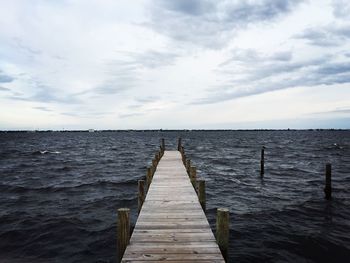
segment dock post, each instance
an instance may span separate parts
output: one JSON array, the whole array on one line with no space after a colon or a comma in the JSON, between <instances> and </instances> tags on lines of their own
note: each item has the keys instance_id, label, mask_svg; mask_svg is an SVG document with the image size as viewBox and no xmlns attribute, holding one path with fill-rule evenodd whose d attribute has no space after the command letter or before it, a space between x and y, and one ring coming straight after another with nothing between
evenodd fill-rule
<instances>
[{"instance_id":1,"label":"dock post","mask_svg":"<svg viewBox=\"0 0 350 263\"><path fill-rule=\"evenodd\" d=\"M121 262L124 253L126 248L129 243L130 235L130 209L126 208L121 208L119 209L118 210L117 231L117 246L118 258L118 262Z\"/></svg>"},{"instance_id":2,"label":"dock post","mask_svg":"<svg viewBox=\"0 0 350 263\"><path fill-rule=\"evenodd\" d=\"M186 160L186 165L185 165L188 175L190 175L191 160L189 159Z\"/></svg>"},{"instance_id":3,"label":"dock post","mask_svg":"<svg viewBox=\"0 0 350 263\"><path fill-rule=\"evenodd\" d=\"M332 194L331 177L331 164L329 163L326 164L325 182L325 186L324 190L325 194L325 198L328 200L332 199Z\"/></svg>"},{"instance_id":4,"label":"dock post","mask_svg":"<svg viewBox=\"0 0 350 263\"><path fill-rule=\"evenodd\" d=\"M152 168L150 167L147 168L146 180L147 192L149 188L152 180Z\"/></svg>"},{"instance_id":5,"label":"dock post","mask_svg":"<svg viewBox=\"0 0 350 263\"><path fill-rule=\"evenodd\" d=\"M260 169L260 174L262 178L264 175L264 151L265 147L263 146L261 150L261 154Z\"/></svg>"},{"instance_id":6,"label":"dock post","mask_svg":"<svg viewBox=\"0 0 350 263\"><path fill-rule=\"evenodd\" d=\"M186 155L184 152L182 155L182 160L184 165L186 165Z\"/></svg>"},{"instance_id":7,"label":"dock post","mask_svg":"<svg viewBox=\"0 0 350 263\"><path fill-rule=\"evenodd\" d=\"M140 213L145 197L145 188L144 190L145 181L143 180L139 180L138 183L138 213Z\"/></svg>"},{"instance_id":8,"label":"dock post","mask_svg":"<svg viewBox=\"0 0 350 263\"><path fill-rule=\"evenodd\" d=\"M155 173L157 165L157 162L154 158L152 161L152 177L154 173Z\"/></svg>"},{"instance_id":9,"label":"dock post","mask_svg":"<svg viewBox=\"0 0 350 263\"><path fill-rule=\"evenodd\" d=\"M194 167L190 167L190 179L193 186L196 191L197 191L196 186L197 176L197 172L196 167L192 166Z\"/></svg>"},{"instance_id":10,"label":"dock post","mask_svg":"<svg viewBox=\"0 0 350 263\"><path fill-rule=\"evenodd\" d=\"M216 234L217 244L218 244L224 258L227 263L228 261L228 256L229 236L229 210L225 208L219 208L217 209L216 228Z\"/></svg>"},{"instance_id":11,"label":"dock post","mask_svg":"<svg viewBox=\"0 0 350 263\"><path fill-rule=\"evenodd\" d=\"M198 182L198 198L204 212L206 211L206 197L205 180L203 179L199 179Z\"/></svg>"},{"instance_id":12,"label":"dock post","mask_svg":"<svg viewBox=\"0 0 350 263\"><path fill-rule=\"evenodd\" d=\"M181 149L182 143L182 139L180 136L178 139L178 151L182 150Z\"/></svg>"},{"instance_id":13,"label":"dock post","mask_svg":"<svg viewBox=\"0 0 350 263\"><path fill-rule=\"evenodd\" d=\"M163 137L161 140L161 145L163 152L165 149L165 140Z\"/></svg>"}]
</instances>

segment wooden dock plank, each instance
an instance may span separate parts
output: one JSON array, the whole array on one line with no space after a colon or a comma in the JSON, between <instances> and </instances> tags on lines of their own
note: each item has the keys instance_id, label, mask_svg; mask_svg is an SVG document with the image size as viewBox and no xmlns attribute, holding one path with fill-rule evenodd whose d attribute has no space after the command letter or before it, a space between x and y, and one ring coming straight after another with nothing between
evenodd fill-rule
<instances>
[{"instance_id":1,"label":"wooden dock plank","mask_svg":"<svg viewBox=\"0 0 350 263\"><path fill-rule=\"evenodd\" d=\"M199 203L197 195L191 183L181 159L181 154L177 151L165 151L164 155L158 165L138 218L130 242L123 256L122 262L158 262L162 261L171 262L225 262L216 242L205 215Z\"/></svg>"}]
</instances>

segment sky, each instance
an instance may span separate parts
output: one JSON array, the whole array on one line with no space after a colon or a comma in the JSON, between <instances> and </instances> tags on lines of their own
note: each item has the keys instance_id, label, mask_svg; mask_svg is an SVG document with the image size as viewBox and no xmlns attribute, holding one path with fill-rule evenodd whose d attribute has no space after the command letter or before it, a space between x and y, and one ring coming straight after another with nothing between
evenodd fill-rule
<instances>
[{"instance_id":1,"label":"sky","mask_svg":"<svg viewBox=\"0 0 350 263\"><path fill-rule=\"evenodd\" d=\"M50 0L0 0L0 130L33 129L211 129L350 128L350 0L250 0L246 1L206 0Z\"/></svg>"}]
</instances>

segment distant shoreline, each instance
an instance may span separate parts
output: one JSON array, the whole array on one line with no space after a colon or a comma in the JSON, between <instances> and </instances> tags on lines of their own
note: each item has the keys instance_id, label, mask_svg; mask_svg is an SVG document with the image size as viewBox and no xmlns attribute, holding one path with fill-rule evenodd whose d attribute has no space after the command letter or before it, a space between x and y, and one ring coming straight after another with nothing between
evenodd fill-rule
<instances>
[{"instance_id":1,"label":"distant shoreline","mask_svg":"<svg viewBox=\"0 0 350 263\"><path fill-rule=\"evenodd\" d=\"M333 128L329 129L323 129L319 128L313 129L292 129L286 128L288 129L177 129L136 129L106 130L90 130L92 129L84 130L0 130L0 133L48 133L52 132L56 133L67 132L82 132L91 133L112 132L194 132L198 131L205 132L212 132L235 131L350 131L350 129L338 129Z\"/></svg>"}]
</instances>

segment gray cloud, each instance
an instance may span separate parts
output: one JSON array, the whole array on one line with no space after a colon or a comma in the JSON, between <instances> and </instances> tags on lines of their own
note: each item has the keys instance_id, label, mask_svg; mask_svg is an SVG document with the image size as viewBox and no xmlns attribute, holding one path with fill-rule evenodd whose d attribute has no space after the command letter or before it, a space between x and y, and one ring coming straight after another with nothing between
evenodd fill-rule
<instances>
[{"instance_id":1,"label":"gray cloud","mask_svg":"<svg viewBox=\"0 0 350 263\"><path fill-rule=\"evenodd\" d=\"M93 112L89 111L87 112L64 112L60 114L63 115L72 117L87 118L100 118L106 115L109 115L114 113L112 112L98 112L100 111Z\"/></svg>"},{"instance_id":2,"label":"gray cloud","mask_svg":"<svg viewBox=\"0 0 350 263\"><path fill-rule=\"evenodd\" d=\"M1 87L0 85L0 91L11 91L9 88Z\"/></svg>"},{"instance_id":3,"label":"gray cloud","mask_svg":"<svg viewBox=\"0 0 350 263\"><path fill-rule=\"evenodd\" d=\"M292 11L296 5L302 1L281 0L243 1L205 0L181 0L177 1L169 0L162 0L156 1L156 5L152 8L152 21L149 26L160 33L177 40L189 42L206 47L213 48L218 48L224 46L231 37L233 32L246 26L251 23L270 21L275 19Z\"/></svg>"},{"instance_id":4,"label":"gray cloud","mask_svg":"<svg viewBox=\"0 0 350 263\"><path fill-rule=\"evenodd\" d=\"M338 114L336 115L341 114L350 114L350 108L341 108L343 109L328 110L330 111L317 112L310 114L313 115L323 115L328 114L326 115L331 114L331 115Z\"/></svg>"},{"instance_id":5,"label":"gray cloud","mask_svg":"<svg viewBox=\"0 0 350 263\"><path fill-rule=\"evenodd\" d=\"M14 81L14 77L10 76L11 75L5 74L1 69L0 71L0 83L9 83L13 81Z\"/></svg>"},{"instance_id":6,"label":"gray cloud","mask_svg":"<svg viewBox=\"0 0 350 263\"><path fill-rule=\"evenodd\" d=\"M32 79L27 82L29 87L30 86L33 90L32 95L24 95L20 93L15 93L12 95L7 97L7 98L12 100L27 101L39 102L52 103L70 103L68 104L77 103L81 103L81 101L75 96L68 94L64 94L63 96L60 94L58 95L56 90L47 85L46 85L35 79Z\"/></svg>"},{"instance_id":7,"label":"gray cloud","mask_svg":"<svg viewBox=\"0 0 350 263\"><path fill-rule=\"evenodd\" d=\"M100 95L117 94L130 89L138 85L138 79L139 71L143 68L150 68L152 69L165 66L172 65L174 61L180 54L168 52L162 52L151 50L139 53L133 52L118 52L120 55L125 57L124 59L114 60L104 62L108 70L105 72L111 75L110 79L104 81L103 83L96 87L82 92L76 93L77 96L89 93L92 93Z\"/></svg>"},{"instance_id":8,"label":"gray cloud","mask_svg":"<svg viewBox=\"0 0 350 263\"><path fill-rule=\"evenodd\" d=\"M145 113L144 113L136 112L138 113L133 113L119 114L119 117L122 118L126 118L140 116L145 115Z\"/></svg>"},{"instance_id":9,"label":"gray cloud","mask_svg":"<svg viewBox=\"0 0 350 263\"><path fill-rule=\"evenodd\" d=\"M97 87L90 90L90 92L100 95L118 94L119 93L135 86L135 78L130 76L119 76L121 77L116 77L105 82Z\"/></svg>"},{"instance_id":10,"label":"gray cloud","mask_svg":"<svg viewBox=\"0 0 350 263\"><path fill-rule=\"evenodd\" d=\"M350 19L350 15L349 17L350 11L350 4L348 0L333 0L332 3L333 9L333 13L336 18L349 19Z\"/></svg>"},{"instance_id":11,"label":"gray cloud","mask_svg":"<svg viewBox=\"0 0 350 263\"><path fill-rule=\"evenodd\" d=\"M154 102L160 99L159 98L158 96L148 96L146 97L141 97L134 99L138 102L143 103L147 103Z\"/></svg>"},{"instance_id":12,"label":"gray cloud","mask_svg":"<svg viewBox=\"0 0 350 263\"><path fill-rule=\"evenodd\" d=\"M346 62L335 62L333 56L327 55L320 58L303 61L282 60L276 61L274 55L268 56L262 56L253 52L246 52L247 56L246 61L242 55L238 60L232 59L220 65L220 69L218 71L226 80L209 90L208 96L194 100L189 104L209 104L260 94L277 90L303 86L331 85L336 84L350 83L350 63ZM239 74L244 71L244 74ZM292 57L291 55L286 57Z\"/></svg>"},{"instance_id":13,"label":"gray cloud","mask_svg":"<svg viewBox=\"0 0 350 263\"><path fill-rule=\"evenodd\" d=\"M175 53L167 52L160 52L151 50L143 53L129 53L131 57L134 61L135 65L139 65L148 68L156 68L164 66L172 65L174 61L178 56L179 58L179 54Z\"/></svg>"},{"instance_id":14,"label":"gray cloud","mask_svg":"<svg viewBox=\"0 0 350 263\"><path fill-rule=\"evenodd\" d=\"M52 112L52 110L47 108L48 107L38 106L37 107L33 107L33 109L35 109L48 112Z\"/></svg>"},{"instance_id":15,"label":"gray cloud","mask_svg":"<svg viewBox=\"0 0 350 263\"><path fill-rule=\"evenodd\" d=\"M219 65L219 67L222 67L230 64L231 63L238 62L245 63L249 62L254 63L259 63L267 61L274 62L285 61L289 61L292 59L292 55L293 55L291 51L285 51L277 52L271 55L266 55L260 54L256 51L252 49L248 49L244 50L240 49L235 49L237 50L232 51L232 57L228 59Z\"/></svg>"},{"instance_id":16,"label":"gray cloud","mask_svg":"<svg viewBox=\"0 0 350 263\"><path fill-rule=\"evenodd\" d=\"M295 36L295 38L300 39L304 39L307 43L311 45L328 47L333 46L339 46L344 44L344 41L350 40L350 31L349 24L337 25L332 24L323 27L309 28L305 30L301 33Z\"/></svg>"}]
</instances>

